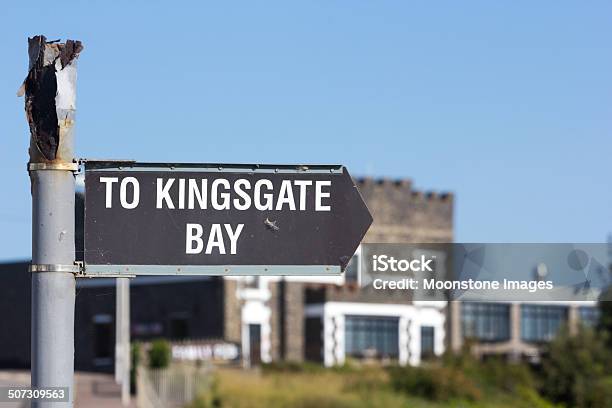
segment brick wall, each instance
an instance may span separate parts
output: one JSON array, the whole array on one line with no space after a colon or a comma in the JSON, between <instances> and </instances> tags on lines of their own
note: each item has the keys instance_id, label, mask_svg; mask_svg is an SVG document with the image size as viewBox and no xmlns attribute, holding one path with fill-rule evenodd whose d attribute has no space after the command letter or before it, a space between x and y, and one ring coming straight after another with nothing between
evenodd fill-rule
<instances>
[{"instance_id":1,"label":"brick wall","mask_svg":"<svg viewBox=\"0 0 612 408\"><path fill-rule=\"evenodd\" d=\"M368 178L361 178L356 183L365 201L373 216L374 221L363 242L400 243L420 243L453 242L453 195L449 193L420 192L412 189L412 183L408 180L402 180L394 181L386 179L375 180Z\"/></svg>"},{"instance_id":2,"label":"brick wall","mask_svg":"<svg viewBox=\"0 0 612 408\"><path fill-rule=\"evenodd\" d=\"M281 329L284 323L285 316L283 316L282 297L281 295L282 291L281 286L279 282L269 282L270 298L267 303L267 305L270 309L271 313L270 320L271 336L270 340L271 344L271 357L273 361L277 361L283 358L281 347L283 341L282 338L283 333Z\"/></svg>"},{"instance_id":3,"label":"brick wall","mask_svg":"<svg viewBox=\"0 0 612 408\"><path fill-rule=\"evenodd\" d=\"M237 296L237 286L238 282L235 280L223 279L223 299L224 303L223 312L223 332L225 340L233 342L241 343L241 306L240 301Z\"/></svg>"},{"instance_id":4,"label":"brick wall","mask_svg":"<svg viewBox=\"0 0 612 408\"><path fill-rule=\"evenodd\" d=\"M304 357L304 288L303 284L296 282L279 281L270 283L269 288L271 293L271 297L268 304L271 310L271 356L273 360L302 361Z\"/></svg>"},{"instance_id":5,"label":"brick wall","mask_svg":"<svg viewBox=\"0 0 612 408\"><path fill-rule=\"evenodd\" d=\"M284 309L285 313L284 324L284 344L283 348L285 360L294 361L302 361L304 357L304 289L302 284L295 282L281 282L284 292Z\"/></svg>"}]
</instances>

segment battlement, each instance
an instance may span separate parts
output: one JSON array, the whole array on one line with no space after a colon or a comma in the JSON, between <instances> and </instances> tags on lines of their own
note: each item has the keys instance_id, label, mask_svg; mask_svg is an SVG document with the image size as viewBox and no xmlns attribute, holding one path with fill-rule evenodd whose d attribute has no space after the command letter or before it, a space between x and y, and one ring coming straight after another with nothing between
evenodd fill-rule
<instances>
[{"instance_id":1,"label":"battlement","mask_svg":"<svg viewBox=\"0 0 612 408\"><path fill-rule=\"evenodd\" d=\"M452 192L421 191L412 189L412 180L407 178L403 179L394 179L382 177L381 178L363 177L359 177L354 180L360 191L371 189L387 190L394 189L405 192L410 192L412 199L419 200L429 201L452 202L454 197Z\"/></svg>"},{"instance_id":2,"label":"battlement","mask_svg":"<svg viewBox=\"0 0 612 408\"><path fill-rule=\"evenodd\" d=\"M364 177L355 179L356 184L374 218L374 223L364 238L364 242L412 243L441 242L453 242L453 217L454 195L450 192L422 191L413 189L413 182L409 179L397 179Z\"/></svg>"}]
</instances>

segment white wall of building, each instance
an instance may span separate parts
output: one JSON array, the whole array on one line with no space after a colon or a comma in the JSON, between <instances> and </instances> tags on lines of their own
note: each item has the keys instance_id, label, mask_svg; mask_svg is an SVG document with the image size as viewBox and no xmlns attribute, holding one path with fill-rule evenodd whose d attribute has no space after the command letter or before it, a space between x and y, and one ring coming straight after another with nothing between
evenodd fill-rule
<instances>
[{"instance_id":1,"label":"white wall of building","mask_svg":"<svg viewBox=\"0 0 612 408\"><path fill-rule=\"evenodd\" d=\"M434 326L434 354L441 355L444 351L445 323L445 310L438 304L427 306L422 302L418 305L394 304L357 303L349 302L326 302L325 304L311 305L307 306L305 311L306 317L320 317L323 322L323 360L325 366L341 365L346 361L345 344L345 316L350 315L395 317L399 319L398 326L399 364L419 365L421 361L421 326Z\"/></svg>"},{"instance_id":2,"label":"white wall of building","mask_svg":"<svg viewBox=\"0 0 612 408\"><path fill-rule=\"evenodd\" d=\"M238 285L236 296L243 301L241 312L241 333L242 353L244 364L249 365L251 360L250 351L250 341L249 324L259 324L261 328L261 353L260 357L262 362L267 363L272 361L271 350L271 309L265 304L270 300L271 294L268 283L269 277L258 277L258 284L253 287L247 286L251 277L242 277L237 279L241 284Z\"/></svg>"}]
</instances>

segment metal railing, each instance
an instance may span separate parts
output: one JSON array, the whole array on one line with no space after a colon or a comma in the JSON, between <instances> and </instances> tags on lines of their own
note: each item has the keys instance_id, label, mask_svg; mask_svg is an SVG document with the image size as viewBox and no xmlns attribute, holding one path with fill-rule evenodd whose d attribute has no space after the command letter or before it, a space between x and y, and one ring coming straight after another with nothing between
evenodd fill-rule
<instances>
[{"instance_id":1,"label":"metal railing","mask_svg":"<svg viewBox=\"0 0 612 408\"><path fill-rule=\"evenodd\" d=\"M169 367L162 369L150 369L142 366L138 367L137 376L137 406L140 408L167 408L182 407L191 402L200 393L206 392L211 388L212 380L212 366L209 364L174 364Z\"/></svg>"}]
</instances>

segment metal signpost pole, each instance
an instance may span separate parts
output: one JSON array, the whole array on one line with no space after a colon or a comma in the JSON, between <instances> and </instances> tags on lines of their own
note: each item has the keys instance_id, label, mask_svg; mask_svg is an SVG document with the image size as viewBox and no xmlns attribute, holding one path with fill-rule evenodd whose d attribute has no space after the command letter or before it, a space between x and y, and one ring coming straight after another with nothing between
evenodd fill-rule
<instances>
[{"instance_id":1,"label":"metal signpost pole","mask_svg":"<svg viewBox=\"0 0 612 408\"><path fill-rule=\"evenodd\" d=\"M116 278L116 327L115 370L115 379L117 383L121 385L121 394L122 404L125 406L129 405L130 397L130 306L130 285L129 278Z\"/></svg>"},{"instance_id":2,"label":"metal signpost pole","mask_svg":"<svg viewBox=\"0 0 612 408\"><path fill-rule=\"evenodd\" d=\"M33 407L73 407L74 360L75 272L79 270L75 267L75 186L74 173L76 165L73 161L73 132L75 108L76 59L82 47L80 42L69 41L65 44L47 43L44 35L29 39L30 69L20 93L25 93L26 113L31 132L28 168L31 180L32 206L32 262L31 377L32 387L69 387L68 402L33 401Z\"/></svg>"},{"instance_id":3,"label":"metal signpost pole","mask_svg":"<svg viewBox=\"0 0 612 408\"><path fill-rule=\"evenodd\" d=\"M123 406L128 406L130 402L130 381L131 359L131 355L130 320L130 282L129 278L119 278L119 280L123 281L123 290L124 296L122 304L123 308L122 309L123 315L122 324L123 334L122 338L123 342L123 375L121 387L121 397Z\"/></svg>"}]
</instances>

